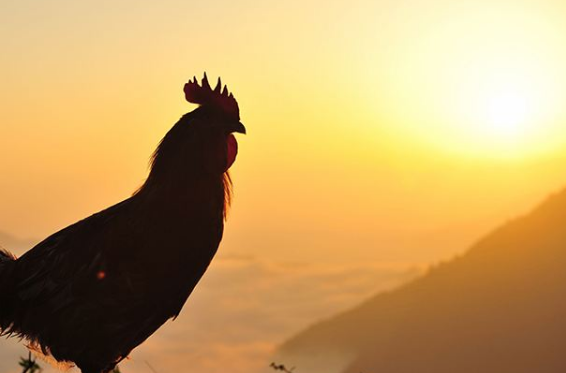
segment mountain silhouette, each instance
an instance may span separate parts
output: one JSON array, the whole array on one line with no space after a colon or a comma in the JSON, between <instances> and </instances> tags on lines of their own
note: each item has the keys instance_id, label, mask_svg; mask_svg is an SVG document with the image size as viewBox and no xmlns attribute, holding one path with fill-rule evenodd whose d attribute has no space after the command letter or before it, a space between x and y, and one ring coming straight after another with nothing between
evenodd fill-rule
<instances>
[{"instance_id":1,"label":"mountain silhouette","mask_svg":"<svg viewBox=\"0 0 566 373\"><path fill-rule=\"evenodd\" d=\"M279 358L310 373L341 371L345 373L373 372L378 373L501 373L566 372L566 190L550 197L529 214L508 222L476 243L466 254L432 268L422 277L396 290L375 296L356 308L313 326L289 340L280 349Z\"/></svg>"}]
</instances>

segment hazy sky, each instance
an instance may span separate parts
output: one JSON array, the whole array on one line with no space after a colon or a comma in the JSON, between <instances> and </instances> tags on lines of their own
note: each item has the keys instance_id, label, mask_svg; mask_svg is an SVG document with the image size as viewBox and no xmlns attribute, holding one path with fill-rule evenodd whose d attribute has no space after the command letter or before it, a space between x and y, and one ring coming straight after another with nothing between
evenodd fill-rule
<instances>
[{"instance_id":1,"label":"hazy sky","mask_svg":"<svg viewBox=\"0 0 566 373\"><path fill-rule=\"evenodd\" d=\"M125 198L142 183L147 172L147 159L160 139L182 114L195 108L184 101L182 86L187 79L206 70L212 79L220 75L237 97L249 135L239 136L240 156L232 169L236 195L221 252L300 261L380 261L421 262L447 258L496 225L523 212L565 183L564 116L566 49L564 42L566 5L559 1L360 1L296 1L274 2L240 1L17 1L0 2L1 60L0 229L17 236L40 239L62 227Z\"/></svg>"},{"instance_id":2,"label":"hazy sky","mask_svg":"<svg viewBox=\"0 0 566 373\"><path fill-rule=\"evenodd\" d=\"M128 197L146 178L148 158L161 138L181 115L195 108L184 100L183 83L206 70L214 81L219 74L237 98L249 135L238 137L240 153L232 171L236 194L219 254L180 318L140 347L123 371L150 372L144 360L152 361L159 372L173 371L177 364L190 364L202 373L239 372L266 371L269 353L284 339L315 320L353 306L371 294L414 275L413 265L451 258L489 230L530 209L550 193L566 186L566 104L566 2L555 0L469 0L227 1L119 0L79 1L1 0L0 9L0 233L5 245L22 246L26 239L39 240L69 224ZM2 340L0 350L2 369L14 369L22 346Z\"/></svg>"}]
</instances>

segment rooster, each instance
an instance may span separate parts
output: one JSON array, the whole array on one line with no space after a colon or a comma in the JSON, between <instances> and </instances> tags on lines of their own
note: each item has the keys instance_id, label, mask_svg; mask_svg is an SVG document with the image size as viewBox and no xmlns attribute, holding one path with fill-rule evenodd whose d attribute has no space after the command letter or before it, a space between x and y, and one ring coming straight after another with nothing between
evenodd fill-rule
<instances>
[{"instance_id":1,"label":"rooster","mask_svg":"<svg viewBox=\"0 0 566 373\"><path fill-rule=\"evenodd\" d=\"M226 212L230 202L232 185L228 170L236 158L237 143L233 134L247 132L240 120L238 103L219 78L216 87L212 90L205 73L200 85L195 77L184 85L185 100L200 105L195 110L182 116L161 141L152 156L148 178L132 197L65 228L47 238L17 259L7 251L0 251L0 334L26 338L31 346L61 362L73 362L84 373L107 373L170 318L175 318L209 265L221 241Z\"/></svg>"}]
</instances>

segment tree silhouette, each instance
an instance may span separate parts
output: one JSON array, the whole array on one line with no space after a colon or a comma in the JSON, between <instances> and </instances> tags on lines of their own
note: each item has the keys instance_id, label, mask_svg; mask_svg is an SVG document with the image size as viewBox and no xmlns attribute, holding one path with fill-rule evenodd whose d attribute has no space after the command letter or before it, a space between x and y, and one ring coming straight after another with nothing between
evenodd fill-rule
<instances>
[{"instance_id":1,"label":"tree silhouette","mask_svg":"<svg viewBox=\"0 0 566 373\"><path fill-rule=\"evenodd\" d=\"M269 366L275 370L279 370L282 371L286 373L292 373L295 368L296 367L293 367L289 369L283 364L277 364L274 362L272 362Z\"/></svg>"}]
</instances>

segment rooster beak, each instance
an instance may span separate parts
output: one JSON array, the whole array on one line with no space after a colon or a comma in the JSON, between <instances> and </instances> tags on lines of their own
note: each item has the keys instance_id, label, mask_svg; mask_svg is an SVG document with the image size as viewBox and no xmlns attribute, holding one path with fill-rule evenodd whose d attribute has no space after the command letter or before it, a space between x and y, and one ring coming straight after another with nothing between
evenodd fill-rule
<instances>
[{"instance_id":1,"label":"rooster beak","mask_svg":"<svg viewBox=\"0 0 566 373\"><path fill-rule=\"evenodd\" d=\"M240 122L235 122L230 126L230 130L233 132L244 134L246 134L246 129L242 123Z\"/></svg>"}]
</instances>

